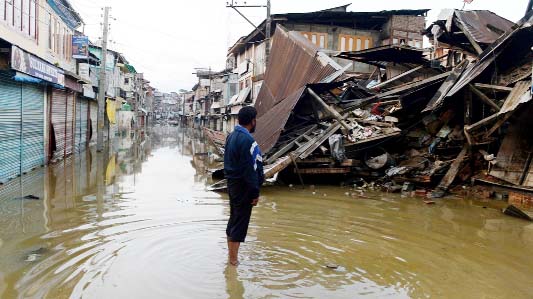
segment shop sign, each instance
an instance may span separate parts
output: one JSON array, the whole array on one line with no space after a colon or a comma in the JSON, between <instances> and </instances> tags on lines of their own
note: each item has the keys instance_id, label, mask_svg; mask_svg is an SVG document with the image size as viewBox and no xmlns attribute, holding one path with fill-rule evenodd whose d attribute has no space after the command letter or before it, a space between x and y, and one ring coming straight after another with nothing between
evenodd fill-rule
<instances>
[{"instance_id":1,"label":"shop sign","mask_svg":"<svg viewBox=\"0 0 533 299\"><path fill-rule=\"evenodd\" d=\"M11 68L18 71L49 82L57 84L63 86L65 85L65 76L63 70L31 54L24 51L16 46L12 46L11 57Z\"/></svg>"}]
</instances>

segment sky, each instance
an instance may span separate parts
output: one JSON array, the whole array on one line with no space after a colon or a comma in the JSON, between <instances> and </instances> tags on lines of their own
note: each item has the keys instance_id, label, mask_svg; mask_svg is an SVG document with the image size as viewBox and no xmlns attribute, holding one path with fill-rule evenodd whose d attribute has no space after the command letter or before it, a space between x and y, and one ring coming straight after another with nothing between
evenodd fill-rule
<instances>
[{"instance_id":1,"label":"sky","mask_svg":"<svg viewBox=\"0 0 533 299\"><path fill-rule=\"evenodd\" d=\"M103 6L111 6L110 35L110 48L123 54L132 65L148 79L153 87L165 92L177 91L181 89L190 90L197 81L194 68L209 68L220 71L225 65L227 49L236 42L238 38L251 32L254 28L233 10L226 7L226 0L152 0L148 1L134 0L70 0L75 10L79 12L85 22L84 31L95 43L102 34ZM432 9L428 16L428 21L434 20L442 9L447 8L462 9L464 0L359 0L355 1L343 0L271 0L272 13L310 12L352 3L348 10L353 11L373 11L403 9ZM473 10L480 9L488 9L512 21L517 21L524 15L528 0L475 0L470 4L466 4L465 9ZM247 8L240 10L257 25L266 18L266 10L261 8ZM265 4L267 0L236 0L240 3L255 4Z\"/></svg>"}]
</instances>

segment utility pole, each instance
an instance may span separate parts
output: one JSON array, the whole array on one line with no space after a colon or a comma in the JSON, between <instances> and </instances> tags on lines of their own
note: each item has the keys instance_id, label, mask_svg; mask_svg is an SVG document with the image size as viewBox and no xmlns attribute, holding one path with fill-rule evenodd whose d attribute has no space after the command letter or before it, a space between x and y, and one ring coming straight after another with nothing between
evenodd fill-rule
<instances>
[{"instance_id":1,"label":"utility pole","mask_svg":"<svg viewBox=\"0 0 533 299\"><path fill-rule=\"evenodd\" d=\"M228 1L226 7L234 9L235 11L249 23L258 31L265 36L265 64L267 65L269 60L270 52L271 25L271 1L267 0L267 5L246 5L246 1L244 5L238 5L236 1L232 0L230 2ZM262 30L257 26L236 8L267 8L267 14L266 25L265 31Z\"/></svg>"},{"instance_id":2,"label":"utility pole","mask_svg":"<svg viewBox=\"0 0 533 299\"><path fill-rule=\"evenodd\" d=\"M529 0L528 7L527 5L526 12L526 16L528 12L529 13L532 8L533 10L533 0Z\"/></svg>"},{"instance_id":3,"label":"utility pole","mask_svg":"<svg viewBox=\"0 0 533 299\"><path fill-rule=\"evenodd\" d=\"M265 66L268 66L270 54L271 40L271 1L267 0L267 12L266 27L266 31L265 52Z\"/></svg>"},{"instance_id":4,"label":"utility pole","mask_svg":"<svg viewBox=\"0 0 533 299\"><path fill-rule=\"evenodd\" d=\"M101 153L104 149L104 131L105 123L104 116L105 106L106 84L106 68L107 48L109 23L109 15L110 7L104 7L104 19L102 41L102 50L100 66L99 85L98 104L97 127L97 151Z\"/></svg>"}]
</instances>

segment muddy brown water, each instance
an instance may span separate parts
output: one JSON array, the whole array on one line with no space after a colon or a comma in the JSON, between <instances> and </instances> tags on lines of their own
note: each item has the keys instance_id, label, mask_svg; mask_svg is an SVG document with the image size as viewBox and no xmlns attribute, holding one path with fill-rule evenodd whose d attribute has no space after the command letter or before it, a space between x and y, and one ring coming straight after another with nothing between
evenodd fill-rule
<instances>
[{"instance_id":1,"label":"muddy brown water","mask_svg":"<svg viewBox=\"0 0 533 299\"><path fill-rule=\"evenodd\" d=\"M37 170L0 188L0 298L431 298L533 298L533 224L502 215L497 207L461 198L440 200L434 205L425 205L421 199L374 192L365 193L367 198L348 196L349 188L319 186L305 189L282 187L265 188L260 205L254 210L248 239L241 251L241 265L237 268L227 267L225 227L229 212L227 196L205 191L207 170L215 166L210 150L192 131L182 131L172 128L157 128L141 142L122 137L112 145L116 154L100 154L90 151L48 168ZM34 195L40 199L20 199L27 195Z\"/></svg>"}]
</instances>

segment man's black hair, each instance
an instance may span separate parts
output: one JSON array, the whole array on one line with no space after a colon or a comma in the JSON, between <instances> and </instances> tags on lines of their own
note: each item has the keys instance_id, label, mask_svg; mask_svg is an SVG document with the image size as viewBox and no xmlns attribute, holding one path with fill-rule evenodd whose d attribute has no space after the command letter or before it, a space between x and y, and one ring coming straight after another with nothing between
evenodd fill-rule
<instances>
[{"instance_id":1,"label":"man's black hair","mask_svg":"<svg viewBox=\"0 0 533 299\"><path fill-rule=\"evenodd\" d=\"M248 106L241 108L238 114L238 117L239 125L244 126L251 124L253 119L257 118L257 112L255 108L251 106Z\"/></svg>"}]
</instances>

